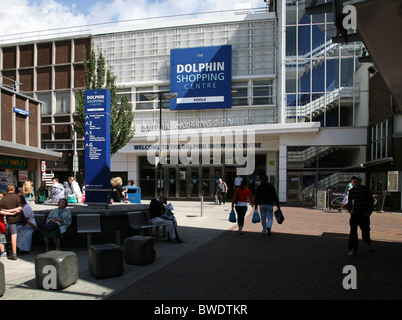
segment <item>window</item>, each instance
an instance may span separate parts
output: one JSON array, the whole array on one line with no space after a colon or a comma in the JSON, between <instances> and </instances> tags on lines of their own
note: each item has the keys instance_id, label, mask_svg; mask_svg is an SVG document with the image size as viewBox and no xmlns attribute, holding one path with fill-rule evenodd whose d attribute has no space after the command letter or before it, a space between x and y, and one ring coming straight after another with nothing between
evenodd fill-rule
<instances>
[{"instance_id":1,"label":"window","mask_svg":"<svg viewBox=\"0 0 402 320\"><path fill-rule=\"evenodd\" d=\"M375 160L385 158L388 156L388 120L386 120L382 122L371 127L371 160Z\"/></svg>"},{"instance_id":2,"label":"window","mask_svg":"<svg viewBox=\"0 0 402 320\"><path fill-rule=\"evenodd\" d=\"M136 91L136 110L142 110L149 109L153 109L153 101L151 101L144 95L147 94L153 93L153 88L151 87L138 87Z\"/></svg>"},{"instance_id":3,"label":"window","mask_svg":"<svg viewBox=\"0 0 402 320\"><path fill-rule=\"evenodd\" d=\"M236 82L232 83L232 106L247 106L248 104L247 98L248 96L248 85L247 81L243 82Z\"/></svg>"},{"instance_id":4,"label":"window","mask_svg":"<svg viewBox=\"0 0 402 320\"><path fill-rule=\"evenodd\" d=\"M70 92L56 92L55 97L56 95L56 113L70 113Z\"/></svg>"},{"instance_id":5,"label":"window","mask_svg":"<svg viewBox=\"0 0 402 320\"><path fill-rule=\"evenodd\" d=\"M42 113L43 114L49 114L53 113L51 111L52 102L51 104L51 93L39 93L41 94L37 94L37 99L43 102Z\"/></svg>"},{"instance_id":6,"label":"window","mask_svg":"<svg viewBox=\"0 0 402 320\"><path fill-rule=\"evenodd\" d=\"M127 97L129 102L131 102L131 88L127 88L129 89L118 89L117 92L117 96L118 102L120 105L123 96L125 96Z\"/></svg>"},{"instance_id":7,"label":"window","mask_svg":"<svg viewBox=\"0 0 402 320\"><path fill-rule=\"evenodd\" d=\"M273 87L272 80L266 80L264 81L254 81L253 84L253 105L273 104Z\"/></svg>"}]
</instances>

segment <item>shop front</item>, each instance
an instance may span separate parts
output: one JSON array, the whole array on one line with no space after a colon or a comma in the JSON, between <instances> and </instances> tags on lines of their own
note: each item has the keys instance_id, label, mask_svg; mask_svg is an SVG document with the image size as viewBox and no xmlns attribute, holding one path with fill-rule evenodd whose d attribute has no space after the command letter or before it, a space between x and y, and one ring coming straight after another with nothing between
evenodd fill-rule
<instances>
[{"instance_id":1,"label":"shop front","mask_svg":"<svg viewBox=\"0 0 402 320\"><path fill-rule=\"evenodd\" d=\"M36 188L40 185L42 177L42 172L45 167L46 160L54 160L59 158L60 154L56 152L21 145L4 141L0 141L0 191L5 193L7 184L14 184L18 189L22 187L25 181L32 181L34 187Z\"/></svg>"},{"instance_id":2,"label":"shop front","mask_svg":"<svg viewBox=\"0 0 402 320\"><path fill-rule=\"evenodd\" d=\"M244 168L244 165L228 164L190 164L186 165L182 164L173 165L169 164L155 166L149 162L146 156L139 156L139 184L141 187L143 197L153 197L155 192L166 194L170 198L200 199L202 196L205 199L213 199L216 192L216 187L220 177L228 185L228 192L227 197L230 198L234 195L234 181L238 174L238 168ZM245 175L241 175L247 182L250 189L254 192L259 183L261 175L267 173L267 154L257 154L255 157L255 168L251 174ZM275 174L273 173L270 178L275 180Z\"/></svg>"},{"instance_id":3,"label":"shop front","mask_svg":"<svg viewBox=\"0 0 402 320\"><path fill-rule=\"evenodd\" d=\"M4 194L6 189L7 184L12 184L19 187L22 187L23 183L28 180L35 182L35 174L37 165L37 161L35 159L31 159L15 157L0 155L0 189Z\"/></svg>"},{"instance_id":4,"label":"shop front","mask_svg":"<svg viewBox=\"0 0 402 320\"><path fill-rule=\"evenodd\" d=\"M313 207L317 205L317 193L324 192L329 195L332 192L338 192L343 198L343 193L353 174L365 175L360 164L364 161L365 151L365 146L339 146L287 146L287 203L290 205L299 205Z\"/></svg>"}]
</instances>

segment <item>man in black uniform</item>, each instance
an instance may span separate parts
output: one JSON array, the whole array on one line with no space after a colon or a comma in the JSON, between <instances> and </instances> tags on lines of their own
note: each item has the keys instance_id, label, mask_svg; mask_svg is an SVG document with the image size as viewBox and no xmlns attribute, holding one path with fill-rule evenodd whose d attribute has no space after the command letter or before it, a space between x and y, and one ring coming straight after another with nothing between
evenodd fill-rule
<instances>
[{"instance_id":1,"label":"man in black uniform","mask_svg":"<svg viewBox=\"0 0 402 320\"><path fill-rule=\"evenodd\" d=\"M350 221L349 250L349 256L356 256L359 245L357 229L360 227L363 240L367 245L370 251L372 248L370 234L370 216L374 208L374 201L372 193L368 187L361 184L362 180L359 176L352 176L352 182L353 188L349 190L349 195L347 207L350 214Z\"/></svg>"}]
</instances>

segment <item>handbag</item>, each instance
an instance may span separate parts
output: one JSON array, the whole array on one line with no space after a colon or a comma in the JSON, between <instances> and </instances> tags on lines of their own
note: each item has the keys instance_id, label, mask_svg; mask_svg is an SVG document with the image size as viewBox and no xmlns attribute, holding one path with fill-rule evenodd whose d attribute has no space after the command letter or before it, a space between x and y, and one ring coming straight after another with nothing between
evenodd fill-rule
<instances>
[{"instance_id":1,"label":"handbag","mask_svg":"<svg viewBox=\"0 0 402 320\"><path fill-rule=\"evenodd\" d=\"M278 224L282 224L285 219L283 214L281 210L282 209L277 209L274 213L276 220Z\"/></svg>"},{"instance_id":2,"label":"handbag","mask_svg":"<svg viewBox=\"0 0 402 320\"><path fill-rule=\"evenodd\" d=\"M78 203L77 199L74 194L69 194L67 198L68 203Z\"/></svg>"},{"instance_id":3,"label":"handbag","mask_svg":"<svg viewBox=\"0 0 402 320\"><path fill-rule=\"evenodd\" d=\"M228 221L234 223L236 223L236 217L234 209L232 208L231 212L230 212Z\"/></svg>"},{"instance_id":4,"label":"handbag","mask_svg":"<svg viewBox=\"0 0 402 320\"><path fill-rule=\"evenodd\" d=\"M254 210L253 216L252 219L252 223L258 223L260 222L260 218L259 214L257 210Z\"/></svg>"},{"instance_id":5,"label":"handbag","mask_svg":"<svg viewBox=\"0 0 402 320\"><path fill-rule=\"evenodd\" d=\"M52 222L46 223L45 222L41 224L40 227L41 230L44 231L49 232L47 231L52 231L58 228L60 226L56 223Z\"/></svg>"}]
</instances>

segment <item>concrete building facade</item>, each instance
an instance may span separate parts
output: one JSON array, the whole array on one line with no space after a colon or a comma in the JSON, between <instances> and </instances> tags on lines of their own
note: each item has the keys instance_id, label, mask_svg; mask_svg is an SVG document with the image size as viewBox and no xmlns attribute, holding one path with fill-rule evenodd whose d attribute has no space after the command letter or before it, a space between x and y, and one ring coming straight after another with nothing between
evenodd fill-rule
<instances>
[{"instance_id":1,"label":"concrete building facade","mask_svg":"<svg viewBox=\"0 0 402 320\"><path fill-rule=\"evenodd\" d=\"M359 64L357 58L363 49L357 44L334 44L331 40L331 14L311 18L304 14L304 2L279 0L266 8L214 13L206 15L158 19L148 23L139 20L134 24L112 28L98 28L78 36L2 46L2 74L28 84L28 92L36 99L44 101L44 111L42 117L42 146L49 149L63 151L65 165L59 173L69 175L72 169L73 135L70 123L74 121L75 91L83 85L83 60L92 40L95 50L101 50L105 57L107 66L117 78L120 95L129 95L134 115L135 137L112 157L111 166L112 174L122 176L124 182L132 178L142 189L143 197L153 197L156 191L161 191L174 198L213 198L217 180L220 176L228 184L230 197L233 193L234 179L240 173L254 191L262 174L267 174L278 190L280 201L300 205L317 205L317 191L322 190L343 190L352 174L359 173L365 180L362 164L366 163L368 114L368 64ZM170 101L161 101L148 99L147 95L172 91L171 51L177 49L206 48L231 46L231 93L230 106L225 108L198 108L182 110L171 110ZM82 137L76 137L76 149L80 160L84 151ZM32 57L32 62L22 68L20 60L26 55ZM155 167L155 158L160 159L161 166ZM81 159L79 169L83 170ZM159 147L163 154L159 157Z\"/></svg>"}]
</instances>

